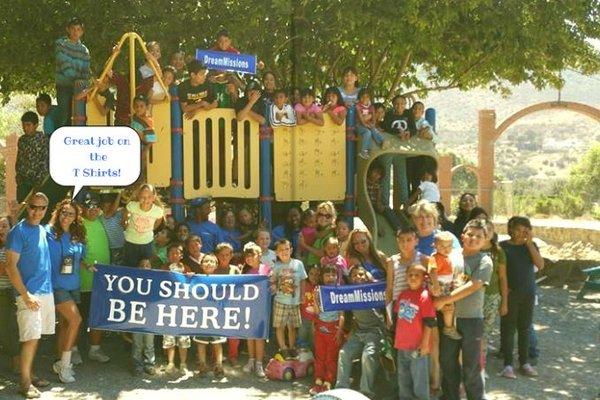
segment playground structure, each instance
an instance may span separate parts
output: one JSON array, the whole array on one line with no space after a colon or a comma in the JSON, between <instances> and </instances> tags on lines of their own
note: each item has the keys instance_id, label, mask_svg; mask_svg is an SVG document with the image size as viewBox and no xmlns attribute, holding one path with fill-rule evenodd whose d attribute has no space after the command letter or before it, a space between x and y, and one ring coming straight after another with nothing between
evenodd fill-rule
<instances>
[{"instance_id":1,"label":"playground structure","mask_svg":"<svg viewBox=\"0 0 600 400\"><path fill-rule=\"evenodd\" d=\"M369 165L381 155L394 153L408 157L423 155L436 158L437 154L431 142L416 138L402 142L394 136L386 134L387 149L374 148L370 159L357 161L356 152L357 136L354 132L355 109L348 110L346 124L336 125L326 114L324 126L309 125L271 128L250 120L237 120L234 109L216 109L200 112L190 119L183 119L176 86L172 86L166 91L170 94L162 103L152 105L152 114L158 141L151 146L147 161L147 181L159 187L169 187L171 212L178 222L185 218L184 206L186 201L198 197L257 199L260 205L260 218L270 224L272 219L272 202L277 201L291 202L328 200L344 203L344 216L351 224L357 214L374 233L382 223L385 227L385 237L374 238L383 251L396 251L395 238L385 220L376 215L366 193L366 175ZM112 125L112 111L105 115L93 100L96 93L95 87L85 97L74 100L72 125ZM117 44L119 51L124 44L128 44L130 99L135 96L136 42L145 55L147 50L141 37L135 33L125 33ZM8 146L13 146L16 157L16 136L7 138L7 201L14 212L14 159ZM99 79L103 79L112 67L119 52L113 52L104 67ZM427 109L426 117L435 127L435 110ZM161 85L166 89L156 66L150 63ZM64 197L70 188L62 188L59 197ZM43 190L49 180L38 190Z\"/></svg>"}]
</instances>

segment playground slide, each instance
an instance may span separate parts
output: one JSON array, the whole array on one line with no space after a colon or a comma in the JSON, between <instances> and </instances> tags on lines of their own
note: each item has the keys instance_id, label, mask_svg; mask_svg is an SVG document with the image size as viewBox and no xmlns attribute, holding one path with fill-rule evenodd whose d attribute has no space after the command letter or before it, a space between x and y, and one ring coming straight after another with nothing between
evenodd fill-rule
<instances>
[{"instance_id":1,"label":"playground slide","mask_svg":"<svg viewBox=\"0 0 600 400\"><path fill-rule=\"evenodd\" d=\"M372 233L375 245L380 250L389 255L397 253L398 251L395 238L395 233L383 216L375 213L368 196L366 184L368 167L381 155L388 154L408 155L412 157L422 155L429 156L437 159L437 153L432 142L416 138L412 138L407 141L400 141L397 137L384 133L387 144L386 148L382 149L374 145L371 151L371 156L367 161L357 157L356 191L357 197L358 216Z\"/></svg>"}]
</instances>

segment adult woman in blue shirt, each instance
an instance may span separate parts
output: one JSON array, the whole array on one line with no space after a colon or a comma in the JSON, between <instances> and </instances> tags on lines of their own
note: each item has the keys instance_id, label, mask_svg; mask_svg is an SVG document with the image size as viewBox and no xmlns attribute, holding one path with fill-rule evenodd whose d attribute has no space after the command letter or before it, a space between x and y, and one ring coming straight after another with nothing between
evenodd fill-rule
<instances>
[{"instance_id":1,"label":"adult woman in blue shirt","mask_svg":"<svg viewBox=\"0 0 600 400\"><path fill-rule=\"evenodd\" d=\"M78 353L75 346L80 325L82 321L77 305L80 301L80 270L83 266L82 260L85 254L85 232L82 219L82 211L79 205L70 199L65 199L57 204L47 228L52 271L52 282L56 309L59 317L57 344L60 360L53 365L53 369L63 383L71 383L75 381L71 362L81 363L81 358ZM77 353L73 358L73 349Z\"/></svg>"}]
</instances>

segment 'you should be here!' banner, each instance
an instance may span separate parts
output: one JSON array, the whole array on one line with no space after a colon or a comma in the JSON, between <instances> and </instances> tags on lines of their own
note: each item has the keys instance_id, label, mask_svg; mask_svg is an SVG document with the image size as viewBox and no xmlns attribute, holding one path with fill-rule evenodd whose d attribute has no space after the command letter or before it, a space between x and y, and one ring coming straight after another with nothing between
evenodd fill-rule
<instances>
[{"instance_id":1,"label":"'you should be here!' banner","mask_svg":"<svg viewBox=\"0 0 600 400\"><path fill-rule=\"evenodd\" d=\"M221 336L241 338L267 338L269 330L269 318L271 305L268 277L256 275L203 275L187 276L182 274L156 270L145 270L116 266L98 265L94 275L89 322L89 327L99 329L171 335Z\"/></svg>"}]
</instances>

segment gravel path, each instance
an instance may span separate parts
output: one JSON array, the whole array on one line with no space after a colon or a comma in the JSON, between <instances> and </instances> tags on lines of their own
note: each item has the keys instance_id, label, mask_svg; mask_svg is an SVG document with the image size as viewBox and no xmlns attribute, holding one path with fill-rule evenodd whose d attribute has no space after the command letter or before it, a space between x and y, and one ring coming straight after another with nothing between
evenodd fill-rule
<instances>
[{"instance_id":1,"label":"gravel path","mask_svg":"<svg viewBox=\"0 0 600 400\"><path fill-rule=\"evenodd\" d=\"M575 300L576 291L548 287L541 289L540 305L536 310L535 320L540 342L541 354L538 366L540 376L534 379L521 377L513 381L497 377L496 372L501 368L501 361L490 357L487 364L490 377L487 383L489 400L526 399L564 399L591 400L600 398L600 353L599 348L600 296L592 297L592 301L580 302ZM127 369L127 353L118 338L110 337L107 341L107 348L114 361L104 365L90 362L77 368L77 383L70 385L55 383L43 393L42 399L117 399L121 400L138 399L160 399L195 400L206 398L235 399L309 399L307 393L310 382L306 379L290 383L266 381L248 377L239 370L226 369L228 383L216 383L208 379L200 380L193 377L169 378L165 376L158 376L150 379L132 378ZM40 374L56 383L56 377L46 371L50 371L52 340L43 340L42 347L44 355L39 358ZM16 384L7 376L0 378L0 400L21 399L16 393Z\"/></svg>"}]
</instances>

